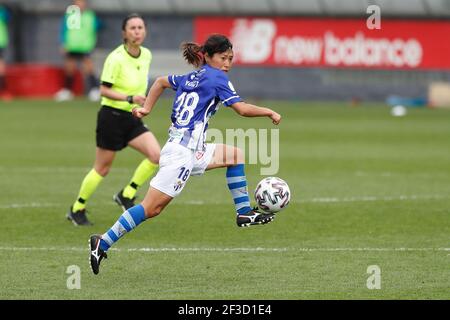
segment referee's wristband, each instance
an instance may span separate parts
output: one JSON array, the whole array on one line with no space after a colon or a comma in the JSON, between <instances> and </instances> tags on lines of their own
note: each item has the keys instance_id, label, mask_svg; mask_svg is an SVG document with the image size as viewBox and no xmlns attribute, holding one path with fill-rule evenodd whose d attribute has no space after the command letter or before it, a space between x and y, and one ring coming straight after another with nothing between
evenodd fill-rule
<instances>
[{"instance_id":1,"label":"referee's wristband","mask_svg":"<svg viewBox=\"0 0 450 320\"><path fill-rule=\"evenodd\" d=\"M131 104L133 104L133 96L131 95L129 96L127 96L126 101Z\"/></svg>"}]
</instances>

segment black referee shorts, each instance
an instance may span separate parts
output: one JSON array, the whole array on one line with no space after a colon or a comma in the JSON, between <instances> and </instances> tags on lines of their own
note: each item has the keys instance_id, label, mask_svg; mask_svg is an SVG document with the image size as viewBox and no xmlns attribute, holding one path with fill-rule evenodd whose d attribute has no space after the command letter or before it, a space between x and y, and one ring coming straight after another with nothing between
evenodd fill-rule
<instances>
[{"instance_id":1,"label":"black referee shorts","mask_svg":"<svg viewBox=\"0 0 450 320\"><path fill-rule=\"evenodd\" d=\"M119 151L127 146L129 141L148 131L149 131L145 124L139 119L135 117L129 112L106 106L102 106L98 113L97 119L96 140L97 147L104 149L115 151Z\"/></svg>"}]
</instances>

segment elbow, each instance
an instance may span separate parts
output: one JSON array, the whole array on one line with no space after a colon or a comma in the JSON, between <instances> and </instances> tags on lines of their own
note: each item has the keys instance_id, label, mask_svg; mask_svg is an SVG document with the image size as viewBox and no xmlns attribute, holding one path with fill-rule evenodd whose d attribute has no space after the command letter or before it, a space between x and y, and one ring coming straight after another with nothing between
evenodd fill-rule
<instances>
[{"instance_id":1,"label":"elbow","mask_svg":"<svg viewBox=\"0 0 450 320\"><path fill-rule=\"evenodd\" d=\"M232 106L236 113L237 113L241 116L246 117L248 116L248 111L244 104L241 102L240 102L233 105Z\"/></svg>"},{"instance_id":2,"label":"elbow","mask_svg":"<svg viewBox=\"0 0 450 320\"><path fill-rule=\"evenodd\" d=\"M171 88L170 83L168 83L167 77L161 76L156 79L155 84L162 89Z\"/></svg>"},{"instance_id":3,"label":"elbow","mask_svg":"<svg viewBox=\"0 0 450 320\"><path fill-rule=\"evenodd\" d=\"M157 78L156 81L157 84L162 86L162 85L164 81L164 77L162 76L161 76Z\"/></svg>"}]
</instances>

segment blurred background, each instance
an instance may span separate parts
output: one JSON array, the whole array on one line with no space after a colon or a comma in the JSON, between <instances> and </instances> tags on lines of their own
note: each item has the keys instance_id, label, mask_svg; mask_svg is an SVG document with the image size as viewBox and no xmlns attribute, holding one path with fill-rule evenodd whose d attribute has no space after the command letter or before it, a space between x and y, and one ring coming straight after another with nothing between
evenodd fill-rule
<instances>
[{"instance_id":1,"label":"blurred background","mask_svg":"<svg viewBox=\"0 0 450 320\"><path fill-rule=\"evenodd\" d=\"M78 35L77 28L90 25L76 23L77 12L71 0L0 0L0 61L0 80L7 90L0 90L0 273L0 299L190 299L199 300L222 299L450 299L449 237L450 227L450 0L89 0L90 15L84 16L92 27ZM106 55L121 44L121 21L132 12L140 13L148 23L148 35L145 44L154 53L149 80L164 74L181 74L191 69L183 60L179 46L185 40L204 41L208 34L219 32L229 36L234 44L235 64L229 76L241 96L247 101L272 108L284 116L278 132L267 119L241 117L223 107L209 124L226 136L226 144L239 145L227 132L239 133L244 139L246 159L252 159L258 146L258 163L245 165L250 191L263 177L262 169L276 163L277 176L287 181L292 192L291 204L271 226L245 230L235 227L234 209L224 177L225 169L213 170L200 179L192 178L181 196L168 206L166 212L119 243L99 277L92 276L86 260L88 235L108 229L122 211L111 198L128 181L143 156L131 148L119 152L112 169L89 203L89 217L95 224L91 227L74 227L65 217L79 190L81 179L91 168L96 145L95 134L99 104L89 85L97 85ZM164 98L145 120L161 145L166 142L173 96L171 89ZM85 65L78 63L71 82L63 71L68 59L62 48L61 38L79 39L71 45L90 52L92 75L84 73ZM369 289L367 267L377 265L382 269L382 290ZM81 266L82 290L68 290L68 266ZM69 81L74 96L60 94ZM148 188L143 186L137 195L140 202ZM251 137L257 129L258 140Z\"/></svg>"},{"instance_id":2,"label":"blurred background","mask_svg":"<svg viewBox=\"0 0 450 320\"><path fill-rule=\"evenodd\" d=\"M145 45L153 51L153 61L150 73L152 78L160 75L185 73L191 69L182 59L179 48L181 42L188 40L203 41L208 34L218 32L228 35L235 44L236 62L231 76L241 95L247 98L266 99L351 101L356 104L362 101L381 101L394 105L398 104L414 106L450 106L450 0L217 0L88 0L88 5L95 13L99 21L96 46L92 54L95 72L99 76L106 55L121 42L121 21L129 13L136 12L142 14L148 23L149 33ZM7 23L10 42L3 51L6 64L6 86L10 97L52 97L63 85L62 67L64 58L60 51L60 35L63 16L73 1L53 0L0 0L8 12ZM83 76L77 75L73 90L78 95L85 93ZM377 5L382 16L377 28L376 11L367 11L370 5Z\"/></svg>"}]
</instances>

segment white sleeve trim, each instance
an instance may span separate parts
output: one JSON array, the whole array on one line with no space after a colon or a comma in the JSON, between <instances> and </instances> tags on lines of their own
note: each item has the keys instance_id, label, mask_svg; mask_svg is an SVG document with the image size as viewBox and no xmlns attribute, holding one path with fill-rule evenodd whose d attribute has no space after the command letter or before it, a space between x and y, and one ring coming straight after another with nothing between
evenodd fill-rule
<instances>
[{"instance_id":1,"label":"white sleeve trim","mask_svg":"<svg viewBox=\"0 0 450 320\"><path fill-rule=\"evenodd\" d=\"M174 86L175 85L176 87L176 83L174 81L174 75L172 75L171 78L171 80Z\"/></svg>"},{"instance_id":2,"label":"white sleeve trim","mask_svg":"<svg viewBox=\"0 0 450 320\"><path fill-rule=\"evenodd\" d=\"M240 96L238 95L234 96L233 96L221 102L223 103L223 104L232 99L236 98L240 98Z\"/></svg>"}]
</instances>

